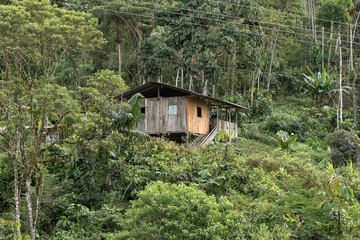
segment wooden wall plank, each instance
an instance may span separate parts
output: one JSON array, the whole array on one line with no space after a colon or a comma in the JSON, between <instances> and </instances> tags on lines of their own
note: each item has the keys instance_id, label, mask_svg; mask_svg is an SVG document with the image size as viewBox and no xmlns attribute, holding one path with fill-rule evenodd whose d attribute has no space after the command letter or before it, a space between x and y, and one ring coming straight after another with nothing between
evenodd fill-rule
<instances>
[{"instance_id":1,"label":"wooden wall plank","mask_svg":"<svg viewBox=\"0 0 360 240\"><path fill-rule=\"evenodd\" d=\"M193 97L188 97L187 100L187 111L188 115L187 119L188 131L192 133L203 134L208 134L209 130L209 107L206 102L197 98ZM200 117L197 116L197 107L200 107L202 112L202 116Z\"/></svg>"},{"instance_id":2,"label":"wooden wall plank","mask_svg":"<svg viewBox=\"0 0 360 240\"><path fill-rule=\"evenodd\" d=\"M169 132L187 132L187 124L186 120L187 118L186 97L171 97L169 98L151 98L147 99L147 106L146 110L147 122L147 133L151 134L155 134ZM177 110L177 114L169 115L169 105L176 105Z\"/></svg>"},{"instance_id":3,"label":"wooden wall plank","mask_svg":"<svg viewBox=\"0 0 360 240\"><path fill-rule=\"evenodd\" d=\"M233 129L234 131L234 137L236 137L238 136L237 127L237 123L233 122L231 122L223 120L215 120L212 124L212 128L216 126L218 121L218 127L219 131L224 130L230 134Z\"/></svg>"}]
</instances>

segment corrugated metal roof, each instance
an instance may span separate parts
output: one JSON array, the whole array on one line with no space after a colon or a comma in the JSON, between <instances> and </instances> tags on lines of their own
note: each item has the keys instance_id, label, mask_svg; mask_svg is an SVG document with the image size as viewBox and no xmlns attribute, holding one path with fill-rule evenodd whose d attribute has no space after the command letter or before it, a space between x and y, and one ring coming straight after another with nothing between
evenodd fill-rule
<instances>
[{"instance_id":1,"label":"corrugated metal roof","mask_svg":"<svg viewBox=\"0 0 360 240\"><path fill-rule=\"evenodd\" d=\"M251 109L234 103L222 100L212 97L208 96L185 89L168 84L155 82L150 82L130 90L122 94L122 98L128 99L134 95L134 94L139 93L144 94L145 98L158 97L158 87L160 87L160 92L162 97L188 96L194 96L212 103L216 103L215 105L219 104L219 105L236 108L251 110ZM121 99L121 96L118 96L117 99Z\"/></svg>"}]
</instances>

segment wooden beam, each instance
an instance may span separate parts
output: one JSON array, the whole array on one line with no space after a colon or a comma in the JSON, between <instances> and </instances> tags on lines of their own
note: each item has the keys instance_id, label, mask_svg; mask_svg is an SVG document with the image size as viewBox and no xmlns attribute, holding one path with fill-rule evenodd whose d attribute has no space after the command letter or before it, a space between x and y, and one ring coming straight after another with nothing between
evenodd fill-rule
<instances>
[{"instance_id":1,"label":"wooden beam","mask_svg":"<svg viewBox=\"0 0 360 240\"><path fill-rule=\"evenodd\" d=\"M236 108L235 112L236 118L236 123L238 126L238 110Z\"/></svg>"},{"instance_id":2,"label":"wooden beam","mask_svg":"<svg viewBox=\"0 0 360 240\"><path fill-rule=\"evenodd\" d=\"M236 123L235 128L236 126L235 130L236 129L235 137L238 137L238 111L239 110L235 109L236 119Z\"/></svg>"},{"instance_id":3,"label":"wooden beam","mask_svg":"<svg viewBox=\"0 0 360 240\"><path fill-rule=\"evenodd\" d=\"M190 146L189 145L189 134L190 133L186 132L186 147Z\"/></svg>"}]
</instances>

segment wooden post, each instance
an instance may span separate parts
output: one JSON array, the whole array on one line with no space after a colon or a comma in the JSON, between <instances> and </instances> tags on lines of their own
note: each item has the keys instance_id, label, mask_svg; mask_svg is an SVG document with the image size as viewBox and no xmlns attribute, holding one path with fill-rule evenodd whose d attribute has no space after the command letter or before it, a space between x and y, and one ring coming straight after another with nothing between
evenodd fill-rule
<instances>
[{"instance_id":1,"label":"wooden post","mask_svg":"<svg viewBox=\"0 0 360 240\"><path fill-rule=\"evenodd\" d=\"M236 108L235 112L236 124L238 124L238 110Z\"/></svg>"},{"instance_id":2,"label":"wooden post","mask_svg":"<svg viewBox=\"0 0 360 240\"><path fill-rule=\"evenodd\" d=\"M146 117L148 114L148 110L147 106L148 108L147 103L147 99L144 100L145 113L144 128L144 132L147 133L147 117Z\"/></svg>"},{"instance_id":3,"label":"wooden post","mask_svg":"<svg viewBox=\"0 0 360 240\"><path fill-rule=\"evenodd\" d=\"M236 120L236 128L235 137L238 137L238 111L236 108L235 113L236 118L235 116Z\"/></svg>"},{"instance_id":4,"label":"wooden post","mask_svg":"<svg viewBox=\"0 0 360 240\"><path fill-rule=\"evenodd\" d=\"M158 86L158 100L160 97L160 86Z\"/></svg>"}]
</instances>

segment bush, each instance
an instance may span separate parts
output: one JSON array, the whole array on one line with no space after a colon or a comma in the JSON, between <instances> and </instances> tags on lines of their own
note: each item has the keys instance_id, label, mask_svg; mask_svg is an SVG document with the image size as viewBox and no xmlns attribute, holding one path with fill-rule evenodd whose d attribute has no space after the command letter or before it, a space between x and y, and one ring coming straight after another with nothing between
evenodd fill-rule
<instances>
[{"instance_id":1,"label":"bush","mask_svg":"<svg viewBox=\"0 0 360 240\"><path fill-rule=\"evenodd\" d=\"M350 161L356 161L358 160L360 155L359 142L360 142L358 136L350 132L343 130L339 130L329 134L327 139L329 144L331 145L332 149L330 156L334 166L340 166L345 164L349 162Z\"/></svg>"},{"instance_id":2,"label":"bush","mask_svg":"<svg viewBox=\"0 0 360 240\"><path fill-rule=\"evenodd\" d=\"M162 239L166 240L175 239L236 239L242 237L242 231L243 221L240 214L231 210L233 206L226 198L220 198L217 203L215 197L211 196L193 186L189 187L182 184L178 185L159 182L154 182L146 187L146 189L139 194L139 199L135 200L131 209L129 209L125 215L124 232L112 237L119 239Z\"/></svg>"},{"instance_id":3,"label":"bush","mask_svg":"<svg viewBox=\"0 0 360 240\"><path fill-rule=\"evenodd\" d=\"M25 236L21 236L21 234L17 231L17 227L19 227L22 225L19 223L14 221L10 221L2 219L0 219L0 239L7 240L26 240L31 238L27 235Z\"/></svg>"},{"instance_id":4,"label":"bush","mask_svg":"<svg viewBox=\"0 0 360 240\"><path fill-rule=\"evenodd\" d=\"M271 98L264 97L262 98L255 99L253 105L251 114L251 118L258 118L269 115L273 110L273 104Z\"/></svg>"},{"instance_id":5,"label":"bush","mask_svg":"<svg viewBox=\"0 0 360 240\"><path fill-rule=\"evenodd\" d=\"M257 123L252 123L250 124L244 124L240 130L240 135L245 138L248 139L253 139L265 144L273 146L276 146L277 144L277 137L276 139L274 134L272 137L272 133L267 131L263 131L261 128L261 124Z\"/></svg>"},{"instance_id":6,"label":"bush","mask_svg":"<svg viewBox=\"0 0 360 240\"><path fill-rule=\"evenodd\" d=\"M265 130L275 133L276 133L281 130L285 131L291 134L295 134L302 135L303 132L305 127L303 122L300 117L297 116L293 114L282 112L276 111L278 112L274 112L265 120L265 124L264 126Z\"/></svg>"},{"instance_id":7,"label":"bush","mask_svg":"<svg viewBox=\"0 0 360 240\"><path fill-rule=\"evenodd\" d=\"M259 226L255 229L254 228L250 234L250 236L253 238L251 239L264 240L278 239L285 240L289 240L291 236L291 230L286 226L281 226L277 225L274 229L270 230L265 224L262 224Z\"/></svg>"}]
</instances>

